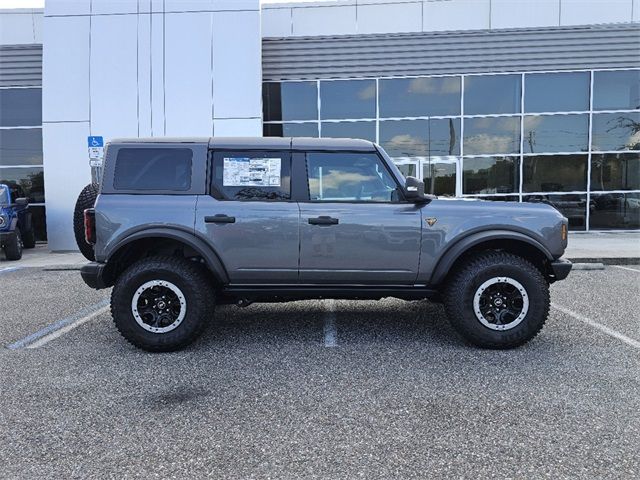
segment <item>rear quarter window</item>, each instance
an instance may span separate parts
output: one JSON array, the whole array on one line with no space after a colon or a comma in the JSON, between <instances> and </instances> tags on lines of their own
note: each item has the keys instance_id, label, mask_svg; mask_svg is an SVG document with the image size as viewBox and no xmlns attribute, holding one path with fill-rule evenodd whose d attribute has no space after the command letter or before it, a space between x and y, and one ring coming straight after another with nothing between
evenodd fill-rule
<instances>
[{"instance_id":1,"label":"rear quarter window","mask_svg":"<svg viewBox=\"0 0 640 480\"><path fill-rule=\"evenodd\" d=\"M114 190L152 190L183 191L190 190L191 184L193 151L188 148L121 148L117 154L114 173Z\"/></svg>"}]
</instances>

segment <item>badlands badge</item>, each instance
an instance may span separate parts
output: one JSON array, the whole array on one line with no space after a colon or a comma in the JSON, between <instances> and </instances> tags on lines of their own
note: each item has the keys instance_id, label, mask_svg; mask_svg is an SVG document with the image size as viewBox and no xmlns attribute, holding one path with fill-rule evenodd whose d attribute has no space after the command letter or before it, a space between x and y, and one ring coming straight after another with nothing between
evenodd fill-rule
<instances>
[{"instance_id":1,"label":"badlands badge","mask_svg":"<svg viewBox=\"0 0 640 480\"><path fill-rule=\"evenodd\" d=\"M429 226L432 226L437 222L437 218L433 217L432 217L425 218L426 221Z\"/></svg>"}]
</instances>

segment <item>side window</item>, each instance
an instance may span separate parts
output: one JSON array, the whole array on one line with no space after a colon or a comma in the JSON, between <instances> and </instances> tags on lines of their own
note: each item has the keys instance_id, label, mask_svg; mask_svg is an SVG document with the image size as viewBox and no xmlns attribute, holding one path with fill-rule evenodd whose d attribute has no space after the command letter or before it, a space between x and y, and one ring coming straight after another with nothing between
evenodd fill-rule
<instances>
[{"instance_id":1,"label":"side window","mask_svg":"<svg viewBox=\"0 0 640 480\"><path fill-rule=\"evenodd\" d=\"M291 157L289 152L267 151L263 152L255 151L225 151L213 153L213 161L212 190L215 197L222 200L261 201L286 201L291 199Z\"/></svg>"},{"instance_id":2,"label":"side window","mask_svg":"<svg viewBox=\"0 0 640 480\"><path fill-rule=\"evenodd\" d=\"M398 201L398 185L376 154L358 153L308 153L307 158L307 164L309 197L311 201L337 202L342 201L373 202L393 202Z\"/></svg>"},{"instance_id":3,"label":"side window","mask_svg":"<svg viewBox=\"0 0 640 480\"><path fill-rule=\"evenodd\" d=\"M190 190L191 185L192 161L193 151L188 148L123 148L118 151L114 174L114 190L159 190L182 191Z\"/></svg>"}]
</instances>

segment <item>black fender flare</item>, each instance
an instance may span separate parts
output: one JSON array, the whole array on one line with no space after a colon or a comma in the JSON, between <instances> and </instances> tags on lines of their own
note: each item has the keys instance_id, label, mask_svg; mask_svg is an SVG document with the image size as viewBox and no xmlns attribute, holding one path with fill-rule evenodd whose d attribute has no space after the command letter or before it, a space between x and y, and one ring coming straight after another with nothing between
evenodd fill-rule
<instances>
[{"instance_id":1,"label":"black fender flare","mask_svg":"<svg viewBox=\"0 0 640 480\"><path fill-rule=\"evenodd\" d=\"M508 230L490 230L473 233L458 240L443 253L438 260L431 276L431 284L439 284L444 280L454 263L467 251L474 246L487 241L496 240L512 240L524 242L534 247L542 253L549 261L553 261L553 256L549 250L541 243L532 237L519 232Z\"/></svg>"},{"instance_id":2,"label":"black fender flare","mask_svg":"<svg viewBox=\"0 0 640 480\"><path fill-rule=\"evenodd\" d=\"M106 263L122 248L134 241L151 237L157 237L170 239L178 241L187 245L197 252L204 260L207 266L213 274L221 283L225 284L229 283L229 278L225 267L217 253L208 245L206 241L196 236L193 232L174 227L148 227L129 234L120 239L107 250L104 255Z\"/></svg>"}]
</instances>

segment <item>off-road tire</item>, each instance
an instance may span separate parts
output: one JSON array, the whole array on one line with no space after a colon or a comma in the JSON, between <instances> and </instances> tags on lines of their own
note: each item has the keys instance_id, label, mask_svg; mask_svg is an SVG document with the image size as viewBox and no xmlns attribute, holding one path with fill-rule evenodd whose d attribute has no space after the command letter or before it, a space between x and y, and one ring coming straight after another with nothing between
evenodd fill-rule
<instances>
[{"instance_id":1,"label":"off-road tire","mask_svg":"<svg viewBox=\"0 0 640 480\"><path fill-rule=\"evenodd\" d=\"M18 260L22 259L23 245L21 233L19 228L15 228L15 237L4 245L5 256L7 260Z\"/></svg>"},{"instance_id":2,"label":"off-road tire","mask_svg":"<svg viewBox=\"0 0 640 480\"><path fill-rule=\"evenodd\" d=\"M73 225L74 233L77 245L80 251L84 257L91 261L95 260L94 247L86 242L85 238L84 221L84 210L95 206L95 202L98 195L99 187L97 183L92 183L85 186L80 193L75 205L73 219Z\"/></svg>"},{"instance_id":3,"label":"off-road tire","mask_svg":"<svg viewBox=\"0 0 640 480\"><path fill-rule=\"evenodd\" d=\"M477 347L497 349L507 349L521 346L536 336L543 326L548 316L550 303L549 286L543 275L533 264L521 257L505 252L491 251L477 254L468 258L466 263L453 272L447 283L444 293L445 308L452 327L466 340ZM528 311L522 321L511 329L500 331L493 330L483 325L474 312L473 300L477 290L485 281L497 277L509 277L520 283L524 288L528 296Z\"/></svg>"},{"instance_id":4,"label":"off-road tire","mask_svg":"<svg viewBox=\"0 0 640 480\"><path fill-rule=\"evenodd\" d=\"M203 267L197 263L179 257L163 256L153 256L141 260L133 264L117 278L111 297L111 312L116 328L127 341L139 348L153 352L162 352L179 350L189 345L199 337L213 316L215 303L214 289ZM178 287L184 295L186 302L186 313L182 322L173 330L163 333L154 333L143 328L133 316L132 301L137 290L147 282L155 280L169 282Z\"/></svg>"},{"instance_id":5,"label":"off-road tire","mask_svg":"<svg viewBox=\"0 0 640 480\"><path fill-rule=\"evenodd\" d=\"M29 218L28 224L29 224L29 228L22 232L23 247L27 249L31 249L35 247L36 243L35 230L32 222L32 218ZM29 217L32 215L29 213Z\"/></svg>"}]
</instances>

